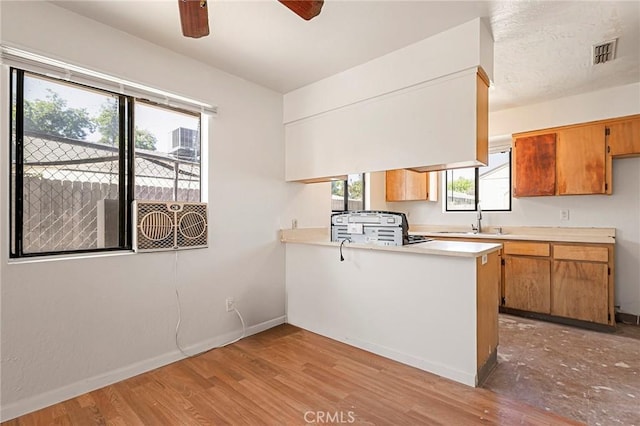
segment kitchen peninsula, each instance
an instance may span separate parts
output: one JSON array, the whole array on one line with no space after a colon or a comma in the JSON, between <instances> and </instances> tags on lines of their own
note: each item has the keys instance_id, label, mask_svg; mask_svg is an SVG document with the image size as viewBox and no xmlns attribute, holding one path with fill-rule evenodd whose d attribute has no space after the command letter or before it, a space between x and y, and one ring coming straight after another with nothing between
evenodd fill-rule
<instances>
[{"instance_id":1,"label":"kitchen peninsula","mask_svg":"<svg viewBox=\"0 0 640 426\"><path fill-rule=\"evenodd\" d=\"M328 229L298 229L282 231L282 240L286 245L286 266L287 322L305 329L471 386L478 386L495 365L498 340L498 315L501 244L447 241L432 241L399 247L344 243L341 254L339 242L330 242Z\"/></svg>"}]
</instances>

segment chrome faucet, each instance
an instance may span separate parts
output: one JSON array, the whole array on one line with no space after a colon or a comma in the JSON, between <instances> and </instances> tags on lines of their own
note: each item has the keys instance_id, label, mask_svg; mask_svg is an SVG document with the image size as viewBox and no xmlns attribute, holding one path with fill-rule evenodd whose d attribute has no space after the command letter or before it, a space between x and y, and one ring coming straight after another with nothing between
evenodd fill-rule
<instances>
[{"instance_id":1,"label":"chrome faucet","mask_svg":"<svg viewBox=\"0 0 640 426\"><path fill-rule=\"evenodd\" d=\"M481 225L482 217L482 212L480 203L477 203L477 225L474 226L473 223L471 226L474 233L482 233L482 223Z\"/></svg>"}]
</instances>

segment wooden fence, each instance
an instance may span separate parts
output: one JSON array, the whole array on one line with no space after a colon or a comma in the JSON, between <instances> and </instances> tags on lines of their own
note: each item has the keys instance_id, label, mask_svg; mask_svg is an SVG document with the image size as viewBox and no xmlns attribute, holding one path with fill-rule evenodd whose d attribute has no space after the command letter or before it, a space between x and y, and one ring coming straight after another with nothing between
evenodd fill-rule
<instances>
[{"instance_id":1,"label":"wooden fence","mask_svg":"<svg viewBox=\"0 0 640 426\"><path fill-rule=\"evenodd\" d=\"M24 176L23 229L23 248L25 253L77 250L98 248L98 241L104 240L102 233L115 232L105 228L102 218L103 212L104 200L118 200L118 184L57 180L50 180L32 176ZM136 186L135 191L137 200L173 200L173 187ZM180 189L178 191L178 200L200 200L199 189Z\"/></svg>"}]
</instances>

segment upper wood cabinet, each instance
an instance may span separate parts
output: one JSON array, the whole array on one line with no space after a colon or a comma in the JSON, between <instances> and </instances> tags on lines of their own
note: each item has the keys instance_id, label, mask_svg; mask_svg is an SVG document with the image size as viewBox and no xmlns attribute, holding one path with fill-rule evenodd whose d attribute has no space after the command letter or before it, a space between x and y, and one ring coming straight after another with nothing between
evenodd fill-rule
<instances>
[{"instance_id":1,"label":"upper wood cabinet","mask_svg":"<svg viewBox=\"0 0 640 426\"><path fill-rule=\"evenodd\" d=\"M601 194L610 193L608 181L605 135L605 126L602 122L593 124L570 126L514 135L513 164L513 193L515 197L591 194Z\"/></svg>"},{"instance_id":2,"label":"upper wood cabinet","mask_svg":"<svg viewBox=\"0 0 640 426\"><path fill-rule=\"evenodd\" d=\"M518 197L550 195L612 194L612 158L619 157L640 156L640 115L629 116L515 134L513 148L513 196Z\"/></svg>"},{"instance_id":3,"label":"upper wood cabinet","mask_svg":"<svg viewBox=\"0 0 640 426\"><path fill-rule=\"evenodd\" d=\"M607 190L605 167L606 150L605 145L605 125L601 123L585 126L578 126L559 129L557 133L556 158L557 195L604 194Z\"/></svg>"},{"instance_id":4,"label":"upper wood cabinet","mask_svg":"<svg viewBox=\"0 0 640 426\"><path fill-rule=\"evenodd\" d=\"M607 132L607 138L608 152L612 157L625 156L631 156L640 155L640 115L614 121L606 124Z\"/></svg>"},{"instance_id":5,"label":"upper wood cabinet","mask_svg":"<svg viewBox=\"0 0 640 426\"><path fill-rule=\"evenodd\" d=\"M405 169L400 169L396 170L390 170L386 172L386 201L390 202L401 201L415 201L419 200L428 201L437 201L437 173L421 172L417 172Z\"/></svg>"},{"instance_id":6,"label":"upper wood cabinet","mask_svg":"<svg viewBox=\"0 0 640 426\"><path fill-rule=\"evenodd\" d=\"M556 133L550 133L516 138L514 142L513 155L514 170L513 173L513 192L515 197L533 196L554 195L556 190L555 184L556 178Z\"/></svg>"}]
</instances>

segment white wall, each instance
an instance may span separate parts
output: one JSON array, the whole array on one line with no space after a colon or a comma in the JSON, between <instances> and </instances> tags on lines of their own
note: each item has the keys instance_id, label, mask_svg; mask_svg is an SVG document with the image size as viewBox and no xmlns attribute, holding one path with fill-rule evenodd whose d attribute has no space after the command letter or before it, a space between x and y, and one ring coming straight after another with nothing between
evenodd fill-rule
<instances>
[{"instance_id":1,"label":"white wall","mask_svg":"<svg viewBox=\"0 0 640 426\"><path fill-rule=\"evenodd\" d=\"M477 164L477 85L476 68L463 71L311 117L285 124L285 178L290 181L296 181L391 169L407 168L459 163ZM444 139L449 142L449 150L437 149Z\"/></svg>"},{"instance_id":2,"label":"white wall","mask_svg":"<svg viewBox=\"0 0 640 426\"><path fill-rule=\"evenodd\" d=\"M477 369L477 308L476 301L477 275L476 258L412 253L402 253L380 250L363 250L344 248L344 263L338 260L338 247L301 244L286 244L287 322L314 332L471 386L475 386ZM455 320L441 321L451 313L452 305L458 310Z\"/></svg>"},{"instance_id":3,"label":"white wall","mask_svg":"<svg viewBox=\"0 0 640 426\"><path fill-rule=\"evenodd\" d=\"M181 337L182 346L203 349L238 336L241 328L237 316L224 310L224 298L234 296L248 326L268 327L284 321L284 249L278 239L278 229L291 221L282 217L283 205L289 205L290 194L304 198L305 190L284 184L284 144L281 95L52 5L47 2L0 2L2 42L176 93L217 104L220 112L210 125L208 198L210 209L210 248L178 253L179 280L174 280L174 253L132 254L34 262L8 262L8 181L8 129L7 71L2 72L0 175L2 206L0 213L2 381L0 402L3 420L180 358L173 341L177 314L174 287L180 288L183 319Z\"/></svg>"},{"instance_id":4,"label":"white wall","mask_svg":"<svg viewBox=\"0 0 640 426\"><path fill-rule=\"evenodd\" d=\"M476 19L288 93L284 95L283 118L285 125L285 177L287 181L305 181L322 179L349 174L403 168L432 167L437 168L442 164L472 166L478 163L476 146L477 134L477 67L483 68L491 79L493 72L493 39L481 19ZM434 149L444 140L449 141L450 150ZM433 57L446 57L446 61L434 61Z\"/></svg>"},{"instance_id":5,"label":"white wall","mask_svg":"<svg viewBox=\"0 0 640 426\"><path fill-rule=\"evenodd\" d=\"M612 196L598 195L576 196L540 197L514 199L512 212L497 213L483 212L483 223L487 225L596 227L616 227L616 271L615 304L620 306L620 310L627 313L640 314L640 157L613 160L613 192ZM640 83L574 96L540 104L490 113L490 135L499 135L640 113ZM409 214L409 222L415 224L446 224L469 225L475 221L475 213L453 212L443 213L441 195L439 203L418 202L388 203L389 210L403 211ZM565 222L560 221L560 209L570 209L570 220Z\"/></svg>"},{"instance_id":6,"label":"white wall","mask_svg":"<svg viewBox=\"0 0 640 426\"><path fill-rule=\"evenodd\" d=\"M284 95L283 122L288 123L391 93L464 70L475 69L479 66L493 79L493 39L488 29L480 18L470 21L374 59L290 92ZM446 60L434 60L434 58L446 58Z\"/></svg>"}]
</instances>

